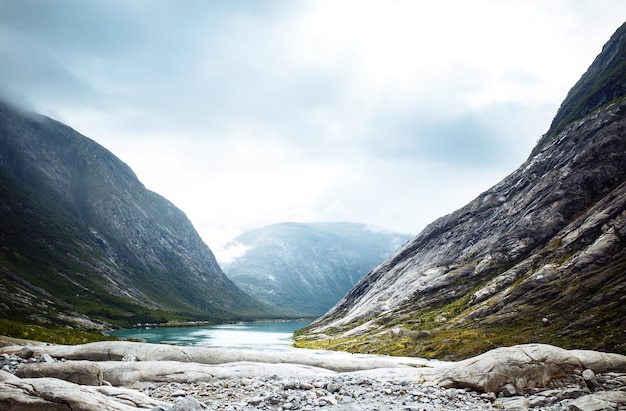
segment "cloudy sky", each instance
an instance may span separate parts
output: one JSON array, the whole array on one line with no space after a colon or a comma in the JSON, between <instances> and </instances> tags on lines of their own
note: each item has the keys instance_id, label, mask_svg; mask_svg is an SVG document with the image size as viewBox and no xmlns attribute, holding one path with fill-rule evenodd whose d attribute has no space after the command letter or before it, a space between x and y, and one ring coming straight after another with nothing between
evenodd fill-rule
<instances>
[{"instance_id":1,"label":"cloudy sky","mask_svg":"<svg viewBox=\"0 0 626 411\"><path fill-rule=\"evenodd\" d=\"M184 211L218 257L227 257L221 248L230 239L247 230L284 221L355 221L415 235L429 222L460 207L513 171L526 159L537 139L545 132L561 101L626 17L626 0L443 0L439 1L349 0L185 0L1 0L0 5L0 94L36 111L62 121L104 146L132 167L146 187L164 196Z\"/></svg>"}]
</instances>

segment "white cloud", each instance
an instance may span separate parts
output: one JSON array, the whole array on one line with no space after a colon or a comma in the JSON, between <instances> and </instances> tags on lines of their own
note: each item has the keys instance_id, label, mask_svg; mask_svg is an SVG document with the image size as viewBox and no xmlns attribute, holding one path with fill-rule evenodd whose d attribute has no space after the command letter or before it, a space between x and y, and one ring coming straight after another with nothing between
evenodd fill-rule
<instances>
[{"instance_id":1,"label":"white cloud","mask_svg":"<svg viewBox=\"0 0 626 411\"><path fill-rule=\"evenodd\" d=\"M252 247L250 247L235 241L234 241L227 244L219 249L215 250L215 253L218 258L218 261L223 267L234 261L239 258L245 255Z\"/></svg>"},{"instance_id":2,"label":"white cloud","mask_svg":"<svg viewBox=\"0 0 626 411\"><path fill-rule=\"evenodd\" d=\"M414 234L438 216L460 207L518 166L548 125L569 88L581 76L626 15L626 2L619 0L495 1L334 0L243 2L110 1L8 0L0 5L0 91L21 97L37 110L61 120L99 142L130 165L147 187L169 199L187 214L210 247L215 250L243 231L283 221L352 220Z\"/></svg>"}]
</instances>

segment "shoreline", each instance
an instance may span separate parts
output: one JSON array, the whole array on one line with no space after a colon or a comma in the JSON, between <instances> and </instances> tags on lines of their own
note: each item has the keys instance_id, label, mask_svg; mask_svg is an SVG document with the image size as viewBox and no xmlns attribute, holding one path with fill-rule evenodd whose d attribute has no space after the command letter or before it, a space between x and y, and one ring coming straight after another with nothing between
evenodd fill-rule
<instances>
[{"instance_id":1,"label":"shoreline","mask_svg":"<svg viewBox=\"0 0 626 411\"><path fill-rule=\"evenodd\" d=\"M300 322L311 322L319 317L313 316L311 317L302 317L291 319L281 318L283 319L260 319L244 320L228 322L198 321L172 321L165 323L139 323L127 329L139 329L148 327L157 328L166 328L206 326L234 325L239 324L254 324L277 323Z\"/></svg>"},{"instance_id":2,"label":"shoreline","mask_svg":"<svg viewBox=\"0 0 626 411\"><path fill-rule=\"evenodd\" d=\"M309 321L286 321L279 321L241 322L215 325L199 326L155 327L126 329L111 331L110 336L126 341L176 345L194 347L217 348L245 350L257 349L264 351L280 351L299 350L294 345L294 331L308 325Z\"/></svg>"}]
</instances>

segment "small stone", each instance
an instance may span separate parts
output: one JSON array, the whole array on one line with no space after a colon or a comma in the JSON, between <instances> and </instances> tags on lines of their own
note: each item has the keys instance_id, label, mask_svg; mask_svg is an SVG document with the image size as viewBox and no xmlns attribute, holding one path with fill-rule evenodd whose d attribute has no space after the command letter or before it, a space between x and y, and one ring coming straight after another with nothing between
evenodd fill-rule
<instances>
[{"instance_id":1,"label":"small stone","mask_svg":"<svg viewBox=\"0 0 626 411\"><path fill-rule=\"evenodd\" d=\"M299 386L301 390L311 390L315 387L313 385L305 382L301 382Z\"/></svg>"},{"instance_id":2,"label":"small stone","mask_svg":"<svg viewBox=\"0 0 626 411\"><path fill-rule=\"evenodd\" d=\"M324 400L328 403L333 404L331 405L335 405L337 404L337 400L334 397L330 396L329 397L325 397Z\"/></svg>"},{"instance_id":3,"label":"small stone","mask_svg":"<svg viewBox=\"0 0 626 411\"><path fill-rule=\"evenodd\" d=\"M509 383L510 384L505 384L500 391L500 394L505 397L512 397L516 395L517 394L517 390L516 389L513 385Z\"/></svg>"},{"instance_id":4,"label":"small stone","mask_svg":"<svg viewBox=\"0 0 626 411\"><path fill-rule=\"evenodd\" d=\"M592 392L597 390L600 386L600 384L597 379L595 374L592 370L588 369L586 369L582 372L582 376L587 386Z\"/></svg>"},{"instance_id":5,"label":"small stone","mask_svg":"<svg viewBox=\"0 0 626 411\"><path fill-rule=\"evenodd\" d=\"M530 409L530 403L528 399L524 397L511 397L507 398L498 398L494 404L497 408L501 408L507 411L524 411Z\"/></svg>"},{"instance_id":6,"label":"small stone","mask_svg":"<svg viewBox=\"0 0 626 411\"><path fill-rule=\"evenodd\" d=\"M174 397L186 397L187 395L186 391L180 389L173 392L172 392L171 396Z\"/></svg>"},{"instance_id":7,"label":"small stone","mask_svg":"<svg viewBox=\"0 0 626 411\"><path fill-rule=\"evenodd\" d=\"M293 381L288 381L283 385L283 389L286 390L292 390L296 389L296 383Z\"/></svg>"},{"instance_id":8,"label":"small stone","mask_svg":"<svg viewBox=\"0 0 626 411\"><path fill-rule=\"evenodd\" d=\"M255 406L260 404L263 402L263 398L259 397L251 397L253 398L249 398L247 402L250 405L255 405Z\"/></svg>"},{"instance_id":9,"label":"small stone","mask_svg":"<svg viewBox=\"0 0 626 411\"><path fill-rule=\"evenodd\" d=\"M488 392L480 395L481 398L485 398L487 400L491 402L494 402L497 398L495 393L493 392Z\"/></svg>"},{"instance_id":10,"label":"small stone","mask_svg":"<svg viewBox=\"0 0 626 411\"><path fill-rule=\"evenodd\" d=\"M32 345L30 344L28 344L22 348L19 354L20 357L24 359L28 359L32 357L34 353L34 349Z\"/></svg>"},{"instance_id":11,"label":"small stone","mask_svg":"<svg viewBox=\"0 0 626 411\"><path fill-rule=\"evenodd\" d=\"M555 401L553 401L547 397L540 395L538 396L534 396L530 398L529 399L529 404L531 408L536 408L543 407L549 405L550 405Z\"/></svg>"},{"instance_id":12,"label":"small stone","mask_svg":"<svg viewBox=\"0 0 626 411\"><path fill-rule=\"evenodd\" d=\"M329 382L326 386L326 390L331 393L333 393L338 392L341 388L342 387L338 384L331 382Z\"/></svg>"},{"instance_id":13,"label":"small stone","mask_svg":"<svg viewBox=\"0 0 626 411\"><path fill-rule=\"evenodd\" d=\"M562 390L560 394L560 397L564 399L575 399L585 395L587 395L591 392L589 390L580 388L568 388L563 390Z\"/></svg>"},{"instance_id":14,"label":"small stone","mask_svg":"<svg viewBox=\"0 0 626 411\"><path fill-rule=\"evenodd\" d=\"M204 411L202 406L195 398L187 396L179 400L172 406L171 411Z\"/></svg>"},{"instance_id":15,"label":"small stone","mask_svg":"<svg viewBox=\"0 0 626 411\"><path fill-rule=\"evenodd\" d=\"M354 399L352 397L344 395L340 398L339 403L343 404L352 403L354 402Z\"/></svg>"},{"instance_id":16,"label":"small stone","mask_svg":"<svg viewBox=\"0 0 626 411\"><path fill-rule=\"evenodd\" d=\"M56 362L54 361L56 360L46 353L43 353L39 359L39 362L52 363Z\"/></svg>"}]
</instances>

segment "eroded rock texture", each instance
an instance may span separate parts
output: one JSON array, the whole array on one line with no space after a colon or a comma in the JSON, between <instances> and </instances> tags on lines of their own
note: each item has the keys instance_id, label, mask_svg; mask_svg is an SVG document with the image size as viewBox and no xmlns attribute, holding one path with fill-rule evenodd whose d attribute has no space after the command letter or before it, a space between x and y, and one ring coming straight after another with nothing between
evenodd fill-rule
<instances>
[{"instance_id":1,"label":"eroded rock texture","mask_svg":"<svg viewBox=\"0 0 626 411\"><path fill-rule=\"evenodd\" d=\"M559 133L544 137L531 157L514 172L464 207L434 222L382 264L369 273L331 310L298 337L303 343L367 352L380 352L449 358L475 355L487 349L505 344L544 342L567 346L625 352L626 306L626 162L626 102L623 88L626 29L624 25L612 38L581 81L599 87L591 100L579 95L563 105L559 112L572 111L568 104L585 105L582 115L558 127Z\"/></svg>"}]
</instances>

